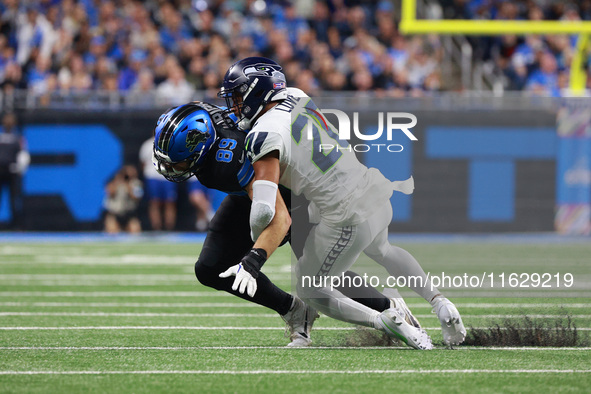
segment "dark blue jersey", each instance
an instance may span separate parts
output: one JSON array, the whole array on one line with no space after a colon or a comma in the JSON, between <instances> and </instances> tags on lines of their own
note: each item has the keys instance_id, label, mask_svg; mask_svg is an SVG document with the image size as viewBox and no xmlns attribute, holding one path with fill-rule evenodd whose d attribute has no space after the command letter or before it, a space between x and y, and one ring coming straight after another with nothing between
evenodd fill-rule
<instances>
[{"instance_id":1,"label":"dark blue jersey","mask_svg":"<svg viewBox=\"0 0 591 394\"><path fill-rule=\"evenodd\" d=\"M208 188L216 189L227 193L238 194L244 193L244 188L250 183L254 176L254 171L250 161L246 158L244 144L246 133L242 131L235 126L227 125L220 126L216 125L216 139L209 150L203 163L201 163L195 172L196 176L201 184Z\"/></svg>"},{"instance_id":2,"label":"dark blue jersey","mask_svg":"<svg viewBox=\"0 0 591 394\"><path fill-rule=\"evenodd\" d=\"M215 124L216 138L204 160L198 167L195 174L200 183L208 188L219 190L230 194L247 195L244 189L254 178L254 170L251 163L246 156L245 144L247 133L238 128L234 122L226 115L224 109L205 103L200 103L208 112ZM290 190L280 185L279 190L290 212L297 206L307 206L307 201L296 203L292 198Z\"/></svg>"}]
</instances>

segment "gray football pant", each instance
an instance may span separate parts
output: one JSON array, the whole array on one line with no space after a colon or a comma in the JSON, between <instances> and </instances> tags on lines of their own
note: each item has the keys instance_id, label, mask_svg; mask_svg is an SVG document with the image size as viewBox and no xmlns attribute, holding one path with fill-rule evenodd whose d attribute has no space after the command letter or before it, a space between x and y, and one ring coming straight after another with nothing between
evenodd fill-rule
<instances>
[{"instance_id":1,"label":"gray football pant","mask_svg":"<svg viewBox=\"0 0 591 394\"><path fill-rule=\"evenodd\" d=\"M351 323L372 327L379 313L345 296L337 290L330 287L330 277L339 277L353 265L362 252L385 268L391 276L419 277L423 280L407 281L414 285L409 287L429 302L439 291L431 286L424 271L414 257L403 249L390 244L388 240L388 228L392 215L392 208L389 203L384 208L379 210L366 221L360 224L342 227L333 226L322 221L313 228L306 240L302 257L299 259L296 269L298 295L309 304L328 316Z\"/></svg>"}]
</instances>

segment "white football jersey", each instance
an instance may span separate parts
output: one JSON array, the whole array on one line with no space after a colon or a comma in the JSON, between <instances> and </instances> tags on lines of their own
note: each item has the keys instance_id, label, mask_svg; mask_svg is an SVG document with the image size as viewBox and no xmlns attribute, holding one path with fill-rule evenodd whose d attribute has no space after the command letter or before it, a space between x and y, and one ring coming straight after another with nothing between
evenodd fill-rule
<instances>
[{"instance_id":1,"label":"white football jersey","mask_svg":"<svg viewBox=\"0 0 591 394\"><path fill-rule=\"evenodd\" d=\"M318 115L318 109L309 96L299 89L288 88L288 98L261 116L253 126L246 139L246 148L248 157L253 163L270 152L278 149L281 173L279 183L288 188L296 195L304 195L319 211L320 217L330 223L338 225L351 225L363 222L389 199L393 192L392 184L375 168L369 169L358 161L354 153L350 149L348 141L340 140L331 125Z\"/></svg>"}]
</instances>

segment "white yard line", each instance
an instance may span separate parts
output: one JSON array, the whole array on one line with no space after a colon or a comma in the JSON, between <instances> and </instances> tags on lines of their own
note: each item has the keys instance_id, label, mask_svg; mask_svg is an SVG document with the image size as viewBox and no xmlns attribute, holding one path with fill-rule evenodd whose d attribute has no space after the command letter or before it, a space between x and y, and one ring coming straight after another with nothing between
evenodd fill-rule
<instances>
[{"instance_id":1,"label":"white yard line","mask_svg":"<svg viewBox=\"0 0 591 394\"><path fill-rule=\"evenodd\" d=\"M166 347L159 346L147 347L96 346L89 346L75 347L69 346L47 347L0 347L0 351L14 351L18 350L35 351L39 350L44 351L76 350L83 351L87 350L94 351L108 351L115 350L119 351L148 350L246 350L346 350L410 350L410 347L378 346L355 347L349 346L336 346L332 347L322 346L298 347L276 346L220 346ZM454 350L473 351L473 350L508 351L590 351L591 347L473 347L462 346L454 348Z\"/></svg>"},{"instance_id":2,"label":"white yard line","mask_svg":"<svg viewBox=\"0 0 591 394\"><path fill-rule=\"evenodd\" d=\"M188 274L126 274L114 273L112 274L0 274L0 285L21 285L54 286L101 286L110 285L133 286L158 285L165 285L170 286L180 284L195 284L196 282L194 275ZM281 283L291 281L291 275L278 273L267 275L272 281Z\"/></svg>"},{"instance_id":3,"label":"white yard line","mask_svg":"<svg viewBox=\"0 0 591 394\"><path fill-rule=\"evenodd\" d=\"M117 312L0 312L0 316L65 316L80 317L84 316L93 317L93 316L100 317L170 317L214 317L218 318L229 317L254 317L258 318L279 317L276 313L271 314L269 313L255 313L251 314L245 313L149 313Z\"/></svg>"},{"instance_id":4,"label":"white yard line","mask_svg":"<svg viewBox=\"0 0 591 394\"><path fill-rule=\"evenodd\" d=\"M109 256L72 255L68 256L58 255L54 256L48 255L37 255L33 256L33 260L30 265L43 264L50 264L55 267L76 265L85 266L165 266L190 266L194 264L197 259L197 255L193 256L188 256L134 255Z\"/></svg>"},{"instance_id":5,"label":"white yard line","mask_svg":"<svg viewBox=\"0 0 591 394\"><path fill-rule=\"evenodd\" d=\"M127 312L105 312L101 311L93 312L18 312L0 312L0 316L62 316L81 317L86 316L91 317L95 316L108 317L201 317L217 317L221 318L228 317L243 317L274 318L278 316L276 313L184 313L161 313L149 312L145 313ZM525 317L522 315L513 315L491 314L484 315L472 314L462 314L463 319L472 318L515 318L517 319ZM536 314L528 314L527 316L531 318L566 318L566 315ZM436 314L413 314L418 318L437 318ZM591 315L580 314L582 315L570 315L571 318L591 318Z\"/></svg>"},{"instance_id":6,"label":"white yard line","mask_svg":"<svg viewBox=\"0 0 591 394\"><path fill-rule=\"evenodd\" d=\"M214 303L210 302L176 303L155 303L151 302L145 303L115 302L29 302L6 301L8 302L0 302L0 306L15 306L68 307L78 306L87 307L116 307L120 306L145 307L239 307L257 307L259 306L248 302L236 303ZM573 303L559 304L537 303L467 303L455 302L457 308L484 308L488 309L493 308L556 308L560 307L567 308L591 308L591 303ZM427 302L419 303L406 303L411 309L418 308L430 309L431 307Z\"/></svg>"},{"instance_id":7,"label":"white yard line","mask_svg":"<svg viewBox=\"0 0 591 394\"><path fill-rule=\"evenodd\" d=\"M40 330L214 330L284 330L284 327L263 327L241 326L157 326L2 326L0 331L17 331ZM346 326L348 327L317 327L313 329L316 331L331 331L354 330L358 328ZM426 330L440 331L442 327L422 327ZM578 331L591 331L591 328L577 328ZM489 329L489 327L473 327L476 329Z\"/></svg>"},{"instance_id":8,"label":"white yard line","mask_svg":"<svg viewBox=\"0 0 591 394\"><path fill-rule=\"evenodd\" d=\"M52 255L32 253L32 260L24 262L20 259L12 259L9 257L0 260L0 264L26 264L30 266L50 264L54 267L67 266L158 266L183 266L192 267L198 258L198 254L192 255L178 255L174 256L160 255L125 254L116 256L82 255ZM265 272L278 273L292 273L291 265L285 265L265 267Z\"/></svg>"},{"instance_id":9,"label":"white yard line","mask_svg":"<svg viewBox=\"0 0 591 394\"><path fill-rule=\"evenodd\" d=\"M90 291L86 292L74 291L57 291L53 292L41 291L0 291L0 297L74 297L78 298L83 297L234 297L234 295L225 292L207 291L112 291Z\"/></svg>"},{"instance_id":10,"label":"white yard line","mask_svg":"<svg viewBox=\"0 0 591 394\"><path fill-rule=\"evenodd\" d=\"M151 302L147 303L123 302L109 302L104 303L90 302L87 303L83 302L0 302L0 306L26 306L49 307L150 307L173 308L179 308L188 307L192 308L197 307L228 307L251 308L261 307L257 304L246 302L239 303L219 303L215 302L177 303L155 303Z\"/></svg>"},{"instance_id":11,"label":"white yard line","mask_svg":"<svg viewBox=\"0 0 591 394\"><path fill-rule=\"evenodd\" d=\"M586 374L591 373L591 369L582 369L578 370L566 369L446 369L434 369L436 370L422 369L386 370L376 370L369 369L365 370L151 370L129 371L118 371L114 370L108 371L12 371L0 371L0 375L122 375L177 374L196 375L200 374L217 375L252 375L269 374L273 375L284 374L392 374L490 374L505 373L528 374Z\"/></svg>"},{"instance_id":12,"label":"white yard line","mask_svg":"<svg viewBox=\"0 0 591 394\"><path fill-rule=\"evenodd\" d=\"M218 326L214 327L202 326L5 326L0 327L0 331L19 331L56 330L214 330L212 331L221 330L284 330L284 327L250 327L246 326L242 327L230 326ZM318 327L313 330L337 331L346 330L355 330L355 327Z\"/></svg>"}]
</instances>

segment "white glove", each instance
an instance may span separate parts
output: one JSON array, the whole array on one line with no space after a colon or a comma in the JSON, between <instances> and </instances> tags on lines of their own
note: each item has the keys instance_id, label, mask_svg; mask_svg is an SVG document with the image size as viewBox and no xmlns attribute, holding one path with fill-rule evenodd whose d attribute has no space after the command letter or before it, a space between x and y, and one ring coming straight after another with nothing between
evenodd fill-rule
<instances>
[{"instance_id":1,"label":"white glove","mask_svg":"<svg viewBox=\"0 0 591 394\"><path fill-rule=\"evenodd\" d=\"M226 278L232 276L236 276L232 286L232 290L236 291L238 289L239 293L244 294L245 290L250 297L252 297L255 295L257 288L257 284L256 280L244 267L242 263L240 263L229 268L224 272L218 275L222 278Z\"/></svg>"}]
</instances>

